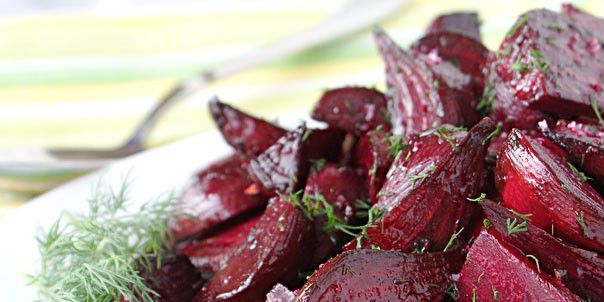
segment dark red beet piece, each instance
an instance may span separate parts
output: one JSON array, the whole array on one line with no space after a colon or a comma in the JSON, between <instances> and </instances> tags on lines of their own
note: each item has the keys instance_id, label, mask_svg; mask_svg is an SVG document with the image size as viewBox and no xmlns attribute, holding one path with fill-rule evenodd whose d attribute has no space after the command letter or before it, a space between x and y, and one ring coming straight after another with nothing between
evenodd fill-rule
<instances>
[{"instance_id":1,"label":"dark red beet piece","mask_svg":"<svg viewBox=\"0 0 604 302\"><path fill-rule=\"evenodd\" d=\"M305 269L313 249L313 236L311 223L302 212L291 204L283 201L276 196L270 201L266 210L252 231L245 245L234 255L227 262L224 268L217 272L211 280L203 286L192 301L197 302L226 301L263 301L266 295L276 283L290 284L297 279L298 272Z\"/></svg>"},{"instance_id":2,"label":"dark red beet piece","mask_svg":"<svg viewBox=\"0 0 604 302\"><path fill-rule=\"evenodd\" d=\"M304 196L311 196L322 197L333 207L334 213L348 224L353 226L355 219L355 203L366 198L365 191L362 181L356 173L351 169L347 167L339 167L335 164L327 164L319 170L318 168L312 169L307 181L306 187L304 191ZM313 221L316 237L316 246L313 259L313 263L317 265L323 262L329 257L335 254L350 237L340 232L333 232L327 233L324 229L326 221L326 216L315 217Z\"/></svg>"},{"instance_id":3,"label":"dark red beet piece","mask_svg":"<svg viewBox=\"0 0 604 302\"><path fill-rule=\"evenodd\" d=\"M600 43L604 38L604 20L592 18L599 22L588 25L573 15L556 13L548 10L533 10L522 15L501 46L497 72L510 88L515 100L528 104L530 108L552 113L562 114L596 116L592 106L592 101L600 108L604 108L604 90L601 85L604 80L604 61L600 60L604 53Z\"/></svg>"},{"instance_id":4,"label":"dark red beet piece","mask_svg":"<svg viewBox=\"0 0 604 302\"><path fill-rule=\"evenodd\" d=\"M211 115L226 141L237 150L238 153L249 158L254 158L268 148L278 139L285 134L286 130L283 129L264 120L259 119L242 112L236 109L231 106L221 102L215 97L209 104L210 111Z\"/></svg>"},{"instance_id":5,"label":"dark red beet piece","mask_svg":"<svg viewBox=\"0 0 604 302\"><path fill-rule=\"evenodd\" d=\"M239 156L233 155L214 164L203 170L193 177L182 193L178 207L194 218L183 217L172 223L171 227L175 237L178 240L189 237L242 214L264 207L268 198L260 194L254 194L246 193L246 189L255 183L250 178Z\"/></svg>"},{"instance_id":6,"label":"dark red beet piece","mask_svg":"<svg viewBox=\"0 0 604 302\"><path fill-rule=\"evenodd\" d=\"M531 138L514 128L508 136L508 140L499 155L495 172L497 186L506 206L522 214L532 214L531 219L533 224L545 230L550 230L554 228L556 235L567 241L588 249L600 252L604 251L604 199L586 182L572 171L563 157L555 153L541 141L554 145L550 141L544 138L539 140Z\"/></svg>"},{"instance_id":7,"label":"dark red beet piece","mask_svg":"<svg viewBox=\"0 0 604 302\"><path fill-rule=\"evenodd\" d=\"M552 276L560 275L562 282L569 288L584 299L591 299L591 301L604 301L604 263L604 259L600 257L596 253L569 246L561 242L547 232L532 225L530 221L526 221L526 231L516 232L508 234L507 229L507 220L512 221L516 219L519 224L525 223L524 219L513 214L506 208L489 200L484 200L481 205L487 218L495 230L494 234L500 240L519 249L525 255L531 255L537 258L541 269Z\"/></svg>"},{"instance_id":8,"label":"dark red beet piece","mask_svg":"<svg viewBox=\"0 0 604 302\"><path fill-rule=\"evenodd\" d=\"M450 96L448 87L440 83L434 76L431 71L422 60L417 60L407 52L403 50L389 37L380 29L376 29L373 34L380 54L386 66L386 78L389 91L389 102L388 107L391 115L392 133L406 135L422 132L445 123L456 125L462 124L463 118L456 99ZM440 85L443 89L439 90Z\"/></svg>"},{"instance_id":9,"label":"dark red beet piece","mask_svg":"<svg viewBox=\"0 0 604 302\"><path fill-rule=\"evenodd\" d=\"M455 12L453 13L440 15L433 21L427 29L427 33L454 33L461 34L476 40L477 41L481 40L480 32L479 28L480 24L477 13L473 12Z\"/></svg>"},{"instance_id":10,"label":"dark red beet piece","mask_svg":"<svg viewBox=\"0 0 604 302\"><path fill-rule=\"evenodd\" d=\"M572 162L604 185L604 130L595 125L585 124L573 121L559 120L554 126L550 128L547 122L540 123L539 125L543 133L563 148L569 155Z\"/></svg>"},{"instance_id":11,"label":"dark red beet piece","mask_svg":"<svg viewBox=\"0 0 604 302\"><path fill-rule=\"evenodd\" d=\"M451 63L461 70L465 74L471 77L468 87L462 87L476 95L482 92L481 82L483 77L482 72L482 67L485 63L490 52L479 41L454 33L436 33L427 35L422 38L413 44L412 49L417 52L425 54L433 58L432 62L438 62L439 60ZM459 79L450 79L446 82L452 82ZM451 87L456 87L450 84ZM478 104L474 104L474 107Z\"/></svg>"},{"instance_id":12,"label":"dark red beet piece","mask_svg":"<svg viewBox=\"0 0 604 302\"><path fill-rule=\"evenodd\" d=\"M460 297L458 301L582 301L575 296L557 280L543 273L539 273L530 259L523 256L516 250L506 245L489 232L482 231L470 248L466 262L461 271L458 287Z\"/></svg>"},{"instance_id":13,"label":"dark red beet piece","mask_svg":"<svg viewBox=\"0 0 604 302\"><path fill-rule=\"evenodd\" d=\"M202 278L209 280L214 273L222 268L228 260L240 247L247 240L247 236L260 218L260 214L256 214L250 218L235 225L218 232L215 234L206 238L185 243L184 245L178 247L178 252L188 257L191 262L202 275Z\"/></svg>"},{"instance_id":14,"label":"dark red beet piece","mask_svg":"<svg viewBox=\"0 0 604 302\"><path fill-rule=\"evenodd\" d=\"M388 251L365 249L344 252L333 258L314 272L299 294L297 300L301 302L320 301L440 301L444 295L451 282L449 278L452 268L447 254L439 253L408 254L397 251Z\"/></svg>"},{"instance_id":15,"label":"dark red beet piece","mask_svg":"<svg viewBox=\"0 0 604 302\"><path fill-rule=\"evenodd\" d=\"M447 157L453 149L452 145L442 136L443 134L451 138L451 142L456 144L466 135L465 131L460 130L445 126L437 130L424 132L422 135L415 135L407 142L409 144L395 160L390 168L387 178L383 186L378 195L377 208L389 211L411 191L415 187L423 181L423 176L432 173L438 163Z\"/></svg>"},{"instance_id":16,"label":"dark red beet piece","mask_svg":"<svg viewBox=\"0 0 604 302\"><path fill-rule=\"evenodd\" d=\"M421 250L441 250L445 247L455 230L467 224L471 213L473 204L465 199L477 196L484 183L485 171L483 164L488 145L488 136L495 130L495 126L490 119L486 118L469 131L467 135L456 148L447 154L446 159L436 164L432 172L419 184L412 190L388 213L372 227L367 229L367 238L360 241L363 247L377 247L388 250L394 249L409 252L417 248ZM347 249L355 248L357 244L357 239L347 245Z\"/></svg>"},{"instance_id":17,"label":"dark red beet piece","mask_svg":"<svg viewBox=\"0 0 604 302\"><path fill-rule=\"evenodd\" d=\"M153 265L149 268L141 267L139 274L144 280L148 287L158 293L160 297L157 301L164 302L175 302L190 301L201 286L202 284L199 274L191 264L185 255L164 255L162 259L162 265L158 268ZM151 259L151 264L155 263L156 259Z\"/></svg>"},{"instance_id":18,"label":"dark red beet piece","mask_svg":"<svg viewBox=\"0 0 604 302\"><path fill-rule=\"evenodd\" d=\"M331 127L335 127L360 136L367 132L381 125L385 127L389 125L389 121L387 115L387 104L386 97L380 92L374 89L362 87L345 87L327 91L315 105L311 115L313 119L325 122Z\"/></svg>"},{"instance_id":19,"label":"dark red beet piece","mask_svg":"<svg viewBox=\"0 0 604 302\"><path fill-rule=\"evenodd\" d=\"M360 138L354 150L353 164L365 178L366 186L368 189L368 199L371 204L377 202L377 195L385 181L387 172L391 165L393 160L393 156L389 150L390 145L389 134L378 129L370 131L364 136Z\"/></svg>"},{"instance_id":20,"label":"dark red beet piece","mask_svg":"<svg viewBox=\"0 0 604 302\"><path fill-rule=\"evenodd\" d=\"M301 126L296 129L288 132L275 143L255 159L251 161L248 170L249 174L262 185L266 192L280 191L283 192L293 192L301 189L304 185L308 171L311 159L317 159L324 158L328 160L335 160L340 154L341 148L341 144L346 133L332 128L324 129L308 129L304 126Z\"/></svg>"}]
</instances>

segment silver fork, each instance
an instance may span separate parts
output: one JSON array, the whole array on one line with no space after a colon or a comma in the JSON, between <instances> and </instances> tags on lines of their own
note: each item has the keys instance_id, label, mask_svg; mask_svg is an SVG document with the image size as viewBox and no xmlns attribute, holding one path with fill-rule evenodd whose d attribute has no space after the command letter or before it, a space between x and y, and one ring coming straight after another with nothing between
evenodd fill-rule
<instances>
[{"instance_id":1,"label":"silver fork","mask_svg":"<svg viewBox=\"0 0 604 302\"><path fill-rule=\"evenodd\" d=\"M136 128L133 133L123 145L110 149L28 149L0 150L0 170L16 172L38 170L87 170L97 168L113 160L125 157L144 150L144 142L162 114L180 100L185 98L209 83L241 71L267 63L307 49L315 47L364 29L380 21L399 10L408 0L355 0L350 2L339 11L325 20L301 32L267 45L224 64L203 72L179 83L165 94Z\"/></svg>"}]
</instances>

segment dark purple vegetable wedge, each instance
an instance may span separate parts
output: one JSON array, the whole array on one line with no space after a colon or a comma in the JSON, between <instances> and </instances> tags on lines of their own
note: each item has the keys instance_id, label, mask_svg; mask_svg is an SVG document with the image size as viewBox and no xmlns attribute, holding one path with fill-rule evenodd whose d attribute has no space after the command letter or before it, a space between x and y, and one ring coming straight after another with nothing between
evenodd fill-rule
<instances>
[{"instance_id":1,"label":"dark purple vegetable wedge","mask_svg":"<svg viewBox=\"0 0 604 302\"><path fill-rule=\"evenodd\" d=\"M550 148L544 142L554 145L550 141L544 138L540 140L531 138L514 128L508 137L508 140L499 155L495 172L497 186L506 206L522 214L531 214L531 220L533 224L547 231L553 228L556 235L561 238L584 248L600 252L604 252L604 198L597 193L581 176L573 172L565 159Z\"/></svg>"},{"instance_id":2,"label":"dark purple vegetable wedge","mask_svg":"<svg viewBox=\"0 0 604 302\"><path fill-rule=\"evenodd\" d=\"M454 232L467 224L474 205L465 199L479 196L479 190L483 187L486 171L484 167L484 160L489 142L489 135L495 130L495 126L490 119L486 118L470 130L467 135L456 148L448 153L445 160L441 161L435 165L430 174L401 200L396 205L391 211L387 213L374 226L367 229L367 238L361 240L362 247L368 248L372 246L387 250L396 249L407 252L417 249L430 251L441 250L445 247ZM357 244L357 239L347 245L347 249L355 248Z\"/></svg>"},{"instance_id":3,"label":"dark purple vegetable wedge","mask_svg":"<svg viewBox=\"0 0 604 302\"><path fill-rule=\"evenodd\" d=\"M415 134L435 127L445 123L459 125L463 123L463 118L456 99L449 94L449 89L442 85L443 89L439 91L440 83L434 76L431 71L422 60L417 60L409 53L403 50L389 37L380 29L376 29L373 34L380 54L386 66L386 78L389 91L389 111L391 115L392 133L399 135Z\"/></svg>"},{"instance_id":4,"label":"dark purple vegetable wedge","mask_svg":"<svg viewBox=\"0 0 604 302\"><path fill-rule=\"evenodd\" d=\"M292 292L286 287L281 284L276 284L267 295L266 300L266 302L292 302L294 301L296 297L293 292Z\"/></svg>"},{"instance_id":5,"label":"dark purple vegetable wedge","mask_svg":"<svg viewBox=\"0 0 604 302\"><path fill-rule=\"evenodd\" d=\"M280 191L283 192L293 192L301 189L304 185L308 171L311 159L317 159L336 160L340 154L341 148L341 144L345 136L345 132L333 128L323 129L308 129L304 126L301 126L296 129L288 132L275 143L256 158L251 161L249 167L248 171L251 176L262 185L266 192Z\"/></svg>"},{"instance_id":6,"label":"dark purple vegetable wedge","mask_svg":"<svg viewBox=\"0 0 604 302\"><path fill-rule=\"evenodd\" d=\"M150 269L142 267L139 274L144 279L147 286L156 292L161 297L156 301L167 302L173 302L190 301L201 286L202 282L199 274L191 264L185 255L164 255L162 259L162 265L158 268L152 264ZM151 258L151 263L154 264L156 260Z\"/></svg>"},{"instance_id":7,"label":"dark purple vegetable wedge","mask_svg":"<svg viewBox=\"0 0 604 302\"><path fill-rule=\"evenodd\" d=\"M378 195L378 202L376 206L380 209L389 211L398 204L399 201L403 200L412 189L418 185L435 169L437 165L449 155L454 148L445 137L449 139L453 144L457 145L461 139L465 138L466 132L452 127L442 126L441 128L411 137L408 142L408 146L398 155L390 168L388 175L384 184Z\"/></svg>"},{"instance_id":8,"label":"dark purple vegetable wedge","mask_svg":"<svg viewBox=\"0 0 604 302\"><path fill-rule=\"evenodd\" d=\"M286 130L264 120L259 119L242 112L222 102L215 98L209 104L210 111L211 115L226 141L237 150L238 153L249 158L254 158L268 148L278 139L285 134Z\"/></svg>"},{"instance_id":9,"label":"dark purple vegetable wedge","mask_svg":"<svg viewBox=\"0 0 604 302\"><path fill-rule=\"evenodd\" d=\"M483 92L480 84L483 78L482 71L482 67L485 63L490 52L479 41L454 33L436 33L427 35L413 44L412 49L417 52L425 54L432 58L432 62L439 62L439 60L451 63L465 74L470 76L471 80L466 85L466 87L460 87L476 95ZM460 81L460 77L449 79L445 78L450 87L456 88L460 84L453 84Z\"/></svg>"},{"instance_id":10,"label":"dark purple vegetable wedge","mask_svg":"<svg viewBox=\"0 0 604 302\"><path fill-rule=\"evenodd\" d=\"M604 108L604 90L601 85L604 81L604 62L601 58L604 54L600 41L604 40L604 20L593 18L594 22L590 27L573 15L557 13L547 10L535 10L522 14L500 47L497 71L509 87L516 101L528 104L529 108L551 113L562 114L595 116L594 107Z\"/></svg>"},{"instance_id":11,"label":"dark purple vegetable wedge","mask_svg":"<svg viewBox=\"0 0 604 302\"><path fill-rule=\"evenodd\" d=\"M433 21L427 29L427 33L454 33L461 34L476 40L477 41L481 41L480 30L480 22L477 13L473 12L455 12L453 13L440 15Z\"/></svg>"},{"instance_id":12,"label":"dark purple vegetable wedge","mask_svg":"<svg viewBox=\"0 0 604 302\"><path fill-rule=\"evenodd\" d=\"M297 297L297 301L303 302L320 301L440 301L443 297L451 282L449 276L453 271L448 254L439 253L408 254L397 251L388 251L365 249L344 252L333 258L314 272Z\"/></svg>"},{"instance_id":13,"label":"dark purple vegetable wedge","mask_svg":"<svg viewBox=\"0 0 604 302\"><path fill-rule=\"evenodd\" d=\"M345 167L339 167L335 164L327 164L323 167L316 167L312 169L307 181L306 187L304 191L304 196L315 196L315 198L323 198L327 203L333 207L333 213L344 220L347 224L352 225L355 219L355 202L366 199L364 184L357 174L351 168ZM313 264L318 265L323 262L329 257L334 255L350 237L338 231L325 229L327 220L325 216L314 217L313 221L316 237L316 246L313 259Z\"/></svg>"},{"instance_id":14,"label":"dark purple vegetable wedge","mask_svg":"<svg viewBox=\"0 0 604 302\"><path fill-rule=\"evenodd\" d=\"M386 97L380 92L374 89L361 87L345 87L331 90L324 93L320 100L316 103L311 115L313 119L325 122L331 127L335 127L360 136L368 131L380 126L386 127L390 125L387 115L387 104Z\"/></svg>"},{"instance_id":15,"label":"dark purple vegetable wedge","mask_svg":"<svg viewBox=\"0 0 604 302\"><path fill-rule=\"evenodd\" d=\"M389 134L377 129L368 133L359 139L354 151L353 163L354 167L358 169L365 179L366 187L368 190L368 199L371 204L377 202L377 195L385 181L387 172L391 165L393 160L393 155L390 151L390 145ZM397 139L402 143L402 138Z\"/></svg>"},{"instance_id":16,"label":"dark purple vegetable wedge","mask_svg":"<svg viewBox=\"0 0 604 302\"><path fill-rule=\"evenodd\" d=\"M544 273L539 273L532 260L522 255L515 249L505 244L490 232L482 231L472 245L468 253L466 261L461 271L458 287L460 296L459 301L581 301L557 280Z\"/></svg>"},{"instance_id":17,"label":"dark purple vegetable wedge","mask_svg":"<svg viewBox=\"0 0 604 302\"><path fill-rule=\"evenodd\" d=\"M489 200L484 200L481 204L486 217L495 231L494 234L502 241L519 249L525 255L531 255L539 260L540 269L553 276L559 275L563 283L574 292L585 299L589 299L594 302L604 300L604 259L600 257L596 253L569 246L561 242L547 232L534 226L528 221L514 214L504 207ZM526 230L518 232L508 233L508 225L516 219L517 224L525 225Z\"/></svg>"},{"instance_id":18,"label":"dark purple vegetable wedge","mask_svg":"<svg viewBox=\"0 0 604 302\"><path fill-rule=\"evenodd\" d=\"M206 238L185 243L184 245L178 247L178 252L188 257L191 262L202 275L203 280L209 280L214 273L222 268L230 258L240 247L247 240L247 236L260 218L260 214L256 214L246 220L218 232Z\"/></svg>"},{"instance_id":19,"label":"dark purple vegetable wedge","mask_svg":"<svg viewBox=\"0 0 604 302\"><path fill-rule=\"evenodd\" d=\"M260 194L254 194L246 193L246 189L254 184L246 171L245 164L241 161L239 156L233 155L210 166L193 177L182 193L178 207L193 217L184 216L171 224L172 230L176 239L180 240L197 234L214 226L248 212L265 207L268 198Z\"/></svg>"},{"instance_id":20,"label":"dark purple vegetable wedge","mask_svg":"<svg viewBox=\"0 0 604 302\"><path fill-rule=\"evenodd\" d=\"M211 280L203 286L192 301L197 302L224 301L264 301L266 295L276 283L291 285L297 278L298 272L305 270L314 246L313 241L314 239L311 222L307 219L302 211L276 197L270 201L266 210L256 225L252 230L247 241L238 252L229 259L223 269L217 272Z\"/></svg>"},{"instance_id":21,"label":"dark purple vegetable wedge","mask_svg":"<svg viewBox=\"0 0 604 302\"><path fill-rule=\"evenodd\" d=\"M604 129L597 126L572 121L560 120L553 127L549 127L547 122L539 123L540 127L543 133L563 148L568 153L570 158L574 165L578 166L601 183L604 184Z\"/></svg>"}]
</instances>

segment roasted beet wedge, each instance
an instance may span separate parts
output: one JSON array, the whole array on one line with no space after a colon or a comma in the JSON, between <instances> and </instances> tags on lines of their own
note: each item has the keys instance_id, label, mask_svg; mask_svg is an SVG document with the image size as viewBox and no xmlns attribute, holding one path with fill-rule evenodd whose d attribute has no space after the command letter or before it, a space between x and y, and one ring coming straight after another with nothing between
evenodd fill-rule
<instances>
[{"instance_id":1,"label":"roasted beet wedge","mask_svg":"<svg viewBox=\"0 0 604 302\"><path fill-rule=\"evenodd\" d=\"M215 98L209 104L210 111L211 115L226 141L237 150L239 154L246 156L248 158L254 158L263 152L282 136L287 131L264 120L259 119L244 113L222 102Z\"/></svg>"},{"instance_id":2,"label":"roasted beet wedge","mask_svg":"<svg viewBox=\"0 0 604 302\"><path fill-rule=\"evenodd\" d=\"M556 13L548 10L533 10L522 15L502 44L500 49L498 73L511 89L515 100L528 104L530 108L552 113L561 114L595 116L594 105L604 109L604 90L601 85L604 81L604 62L598 59L604 54L600 41L604 38L604 20L592 18L596 21L590 27L573 15Z\"/></svg>"},{"instance_id":3,"label":"roasted beet wedge","mask_svg":"<svg viewBox=\"0 0 604 302\"><path fill-rule=\"evenodd\" d=\"M482 231L470 248L466 261L461 271L458 286L460 297L458 301L581 301L557 280L543 273L539 273L532 260L522 255L518 251L502 242L489 232Z\"/></svg>"},{"instance_id":4,"label":"roasted beet wedge","mask_svg":"<svg viewBox=\"0 0 604 302\"><path fill-rule=\"evenodd\" d=\"M363 182L353 170L347 167L340 167L335 164L328 164L323 167L319 166L312 169L307 181L306 187L304 191L304 196L314 196L314 198L322 198L333 207L333 213L344 220L349 225L353 224L355 217L355 203L366 198ZM340 232L325 229L327 220L325 216L315 217L313 221L316 237L316 246L312 264L318 265L337 252L341 247L350 237ZM315 199L314 202L320 202Z\"/></svg>"},{"instance_id":5,"label":"roasted beet wedge","mask_svg":"<svg viewBox=\"0 0 604 302\"><path fill-rule=\"evenodd\" d=\"M385 181L387 173L393 161L393 155L390 151L390 135L380 129L376 129L367 133L366 135L360 138L354 150L353 164L365 178L366 186L368 193L368 199L371 204L377 202L377 195ZM393 138L401 141L395 143L402 143L402 138Z\"/></svg>"},{"instance_id":6,"label":"roasted beet wedge","mask_svg":"<svg viewBox=\"0 0 604 302\"><path fill-rule=\"evenodd\" d=\"M499 155L495 172L497 187L506 206L522 214L531 214L531 220L534 225L548 231L553 228L556 236L582 247L599 252L604 252L604 199L583 179L572 171L567 161L544 143L552 143L545 139L534 139L522 133L518 129L513 129Z\"/></svg>"},{"instance_id":7,"label":"roasted beet wedge","mask_svg":"<svg viewBox=\"0 0 604 302\"><path fill-rule=\"evenodd\" d=\"M449 276L452 270L447 254L441 253L408 254L397 251L388 251L365 249L344 252L331 259L317 270L313 274L302 289L297 298L299 302L312 301L440 301L451 283Z\"/></svg>"},{"instance_id":8,"label":"roasted beet wedge","mask_svg":"<svg viewBox=\"0 0 604 302\"><path fill-rule=\"evenodd\" d=\"M391 115L392 133L399 135L407 135L421 132L446 123L454 125L459 125L463 123L463 118L456 99L450 97L446 85L442 85L442 95L439 90L441 86L423 60L417 60L409 53L402 49L380 29L374 29L374 36L379 52L385 64L387 85L390 90L388 107Z\"/></svg>"},{"instance_id":9,"label":"roasted beet wedge","mask_svg":"<svg viewBox=\"0 0 604 302\"><path fill-rule=\"evenodd\" d=\"M447 126L442 126L436 130L424 132L420 135L413 136L408 142L408 146L396 158L389 170L388 175L384 184L378 195L378 202L376 206L380 209L390 211L399 201L403 200L412 189L421 183L426 176L432 173L436 166L450 154L454 147L446 140L449 139L455 146L467 134L466 131Z\"/></svg>"},{"instance_id":10,"label":"roasted beet wedge","mask_svg":"<svg viewBox=\"0 0 604 302\"><path fill-rule=\"evenodd\" d=\"M260 217L260 214L256 214L251 217L233 226L228 227L208 237L186 243L178 247L178 253L186 255L199 272L200 271L204 280L209 280L214 273L222 268L228 260L239 248L247 239L247 237L251 230L256 224Z\"/></svg>"},{"instance_id":11,"label":"roasted beet wedge","mask_svg":"<svg viewBox=\"0 0 604 302\"><path fill-rule=\"evenodd\" d=\"M380 126L386 127L390 125L387 115L387 104L386 97L380 92L374 89L361 87L345 87L327 91L316 104L311 114L314 119L325 122L331 127L335 127L360 136L368 131Z\"/></svg>"},{"instance_id":12,"label":"roasted beet wedge","mask_svg":"<svg viewBox=\"0 0 604 302\"><path fill-rule=\"evenodd\" d=\"M245 190L254 184L244 167L244 164L237 155L233 155L210 166L193 177L182 193L178 206L191 217L184 216L171 224L175 239L180 240L195 235L216 225L236 217L244 213L259 209L265 206L268 198L260 194L253 194Z\"/></svg>"},{"instance_id":13,"label":"roasted beet wedge","mask_svg":"<svg viewBox=\"0 0 604 302\"><path fill-rule=\"evenodd\" d=\"M339 156L341 149L341 144L345 136L345 132L330 128L322 130L318 129L308 129L304 126L301 126L296 129L288 132L264 152L255 159L251 161L248 170L251 176L261 184L266 192L280 191L283 192L293 192L301 189L304 185L308 171L311 159L319 159L324 158L331 160Z\"/></svg>"},{"instance_id":14,"label":"roasted beet wedge","mask_svg":"<svg viewBox=\"0 0 604 302\"><path fill-rule=\"evenodd\" d=\"M600 257L596 253L569 246L561 242L548 233L532 225L529 221L517 216L504 207L489 200L484 200L481 204L486 217L494 229L493 234L500 240L519 249L525 255L531 255L537 258L541 269L552 276L559 275L563 283L574 292L583 298L593 301L604 301L604 263L604 259ZM508 233L508 225L515 220L520 224L524 224L526 230L518 232Z\"/></svg>"},{"instance_id":15,"label":"roasted beet wedge","mask_svg":"<svg viewBox=\"0 0 604 302\"><path fill-rule=\"evenodd\" d=\"M427 29L427 33L454 33L461 34L476 40L477 41L481 41L480 30L480 22L477 13L473 12L455 12L453 13L440 15L433 21Z\"/></svg>"},{"instance_id":16,"label":"roasted beet wedge","mask_svg":"<svg viewBox=\"0 0 604 302\"><path fill-rule=\"evenodd\" d=\"M573 121L559 120L553 127L549 127L547 122L542 122L539 125L543 133L563 148L568 153L571 160L574 164L584 170L588 174L598 180L599 184L604 184L604 129L595 125L585 124Z\"/></svg>"},{"instance_id":17,"label":"roasted beet wedge","mask_svg":"<svg viewBox=\"0 0 604 302\"><path fill-rule=\"evenodd\" d=\"M485 118L468 132L467 136L455 148L447 154L446 159L436 164L430 173L421 176L424 180L415 187L373 226L367 229L367 238L360 241L363 247L377 247L388 250L395 249L407 252L417 249L422 250L442 250L447 244L455 230L467 224L471 213L473 205L465 199L477 196L484 183L485 172L484 165L484 160L488 145L489 134L495 130L495 126L490 119ZM355 240L347 245L347 249L355 248L359 240Z\"/></svg>"},{"instance_id":18,"label":"roasted beet wedge","mask_svg":"<svg viewBox=\"0 0 604 302\"><path fill-rule=\"evenodd\" d=\"M139 274L144 279L147 286L156 292L161 297L156 301L167 302L175 302L190 301L202 285L202 281L199 274L191 264L186 256L169 254L162 257L162 265L158 268L152 265L150 269L142 267ZM151 263L154 264L156 260L152 259Z\"/></svg>"},{"instance_id":19,"label":"roasted beet wedge","mask_svg":"<svg viewBox=\"0 0 604 302\"><path fill-rule=\"evenodd\" d=\"M229 259L223 269L217 272L211 280L203 286L192 301L197 302L222 301L264 301L266 295L277 282L290 286L297 278L298 272L307 269L306 265L310 260L309 254L313 251L313 235L311 222L307 219L303 212L289 203L284 202L280 198L276 197L270 201L266 210L251 232L247 241L238 252Z\"/></svg>"}]
</instances>

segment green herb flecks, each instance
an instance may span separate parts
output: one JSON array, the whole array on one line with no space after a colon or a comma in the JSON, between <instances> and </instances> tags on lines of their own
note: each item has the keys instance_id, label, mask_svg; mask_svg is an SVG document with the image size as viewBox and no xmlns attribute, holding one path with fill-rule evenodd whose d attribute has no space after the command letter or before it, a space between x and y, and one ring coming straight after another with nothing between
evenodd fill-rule
<instances>
[{"instance_id":1,"label":"green herb flecks","mask_svg":"<svg viewBox=\"0 0 604 302\"><path fill-rule=\"evenodd\" d=\"M518 29L526 23L528 19L528 15L525 14L514 24L506 34L506 37L511 35L515 33Z\"/></svg>"},{"instance_id":2,"label":"green herb flecks","mask_svg":"<svg viewBox=\"0 0 604 302\"><path fill-rule=\"evenodd\" d=\"M604 119L602 118L602 114L599 108L597 99L594 97L590 97L590 102L593 110L600 124L604 127Z\"/></svg>"},{"instance_id":3,"label":"green herb flecks","mask_svg":"<svg viewBox=\"0 0 604 302\"><path fill-rule=\"evenodd\" d=\"M475 198L465 198L469 201L475 202L478 203L482 201L486 198L486 194L485 193L481 193L479 197Z\"/></svg>"},{"instance_id":4,"label":"green herb flecks","mask_svg":"<svg viewBox=\"0 0 604 302\"><path fill-rule=\"evenodd\" d=\"M485 218L484 220L483 218L483 225L485 228L486 229L490 229L492 226L492 224L490 220Z\"/></svg>"},{"instance_id":5,"label":"green herb flecks","mask_svg":"<svg viewBox=\"0 0 604 302\"><path fill-rule=\"evenodd\" d=\"M453 247L457 240L457 239L462 232L463 232L464 228L462 227L458 232L454 232L450 238L447 244L443 250L444 252L448 251L451 247Z\"/></svg>"},{"instance_id":6,"label":"green herb flecks","mask_svg":"<svg viewBox=\"0 0 604 302\"><path fill-rule=\"evenodd\" d=\"M538 258L533 255L527 254L526 257L533 260L535 262L537 269L540 274L541 270L540 272L540 266Z\"/></svg>"},{"instance_id":7,"label":"green herb flecks","mask_svg":"<svg viewBox=\"0 0 604 302\"><path fill-rule=\"evenodd\" d=\"M391 156L396 157L399 153L401 151L405 149L408 145L404 140L404 136L402 135L394 135L387 137L387 139L389 144L388 147L388 151Z\"/></svg>"},{"instance_id":8,"label":"green herb flecks","mask_svg":"<svg viewBox=\"0 0 604 302\"><path fill-rule=\"evenodd\" d=\"M172 236L168 223L176 218L176 211L173 206L175 199L170 196L165 199L147 202L137 211L131 212L126 210L127 202L127 184L117 191L101 187L88 202L88 213L83 215L64 212L46 233L38 237L41 265L40 271L34 276L30 276L32 285L37 288L40 300L48 301L118 301L122 298L131 301L151 302L156 300L158 294L148 287L139 275L138 268L144 267L159 266L162 261L161 255L169 246Z\"/></svg>"},{"instance_id":9,"label":"green herb flecks","mask_svg":"<svg viewBox=\"0 0 604 302\"><path fill-rule=\"evenodd\" d=\"M583 182L585 182L592 179L584 174L584 173L580 171L573 165L569 162L567 162L567 164L570 169L577 177L581 178Z\"/></svg>"},{"instance_id":10,"label":"green herb flecks","mask_svg":"<svg viewBox=\"0 0 604 302\"><path fill-rule=\"evenodd\" d=\"M320 171L325 167L326 161L325 157L320 159L311 159L310 161L313 165L317 171Z\"/></svg>"},{"instance_id":11,"label":"green herb flecks","mask_svg":"<svg viewBox=\"0 0 604 302\"><path fill-rule=\"evenodd\" d=\"M450 296L454 301L458 301L459 297L459 293L457 288L454 282L447 288L446 293L446 294Z\"/></svg>"},{"instance_id":12,"label":"green herb flecks","mask_svg":"<svg viewBox=\"0 0 604 302\"><path fill-rule=\"evenodd\" d=\"M575 211L575 212L579 226L581 227L583 234L586 238L589 238L589 232L586 225L584 221L584 213L583 211L579 212Z\"/></svg>"},{"instance_id":13,"label":"green herb flecks","mask_svg":"<svg viewBox=\"0 0 604 302\"><path fill-rule=\"evenodd\" d=\"M508 219L506 219L507 233L509 235L516 233L523 232L528 230L526 227L526 221L524 221L520 223L519 224L516 218L512 220Z\"/></svg>"},{"instance_id":14,"label":"green herb flecks","mask_svg":"<svg viewBox=\"0 0 604 302\"><path fill-rule=\"evenodd\" d=\"M507 210L516 216L522 219L529 221L531 221L530 216L532 216L532 213L522 214L512 209L509 209Z\"/></svg>"},{"instance_id":15,"label":"green herb flecks","mask_svg":"<svg viewBox=\"0 0 604 302\"><path fill-rule=\"evenodd\" d=\"M495 93L495 85L492 81L488 81L484 89L483 95L479 103L477 104L476 109L484 114L488 114L492 109L496 94Z\"/></svg>"}]
</instances>

